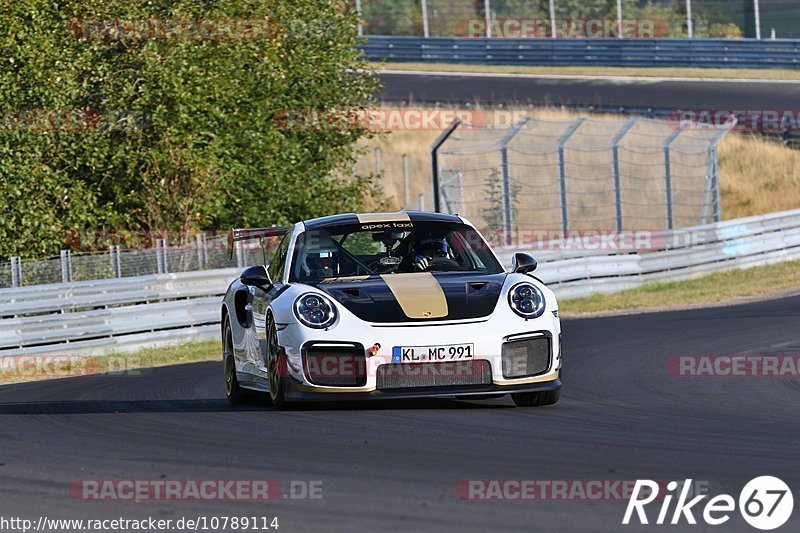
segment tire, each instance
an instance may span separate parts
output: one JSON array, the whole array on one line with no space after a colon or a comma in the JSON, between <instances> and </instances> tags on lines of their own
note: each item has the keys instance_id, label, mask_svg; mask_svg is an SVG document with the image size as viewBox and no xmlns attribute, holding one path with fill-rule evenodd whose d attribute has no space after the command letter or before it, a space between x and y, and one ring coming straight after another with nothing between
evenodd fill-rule
<instances>
[{"instance_id":1,"label":"tire","mask_svg":"<svg viewBox=\"0 0 800 533\"><path fill-rule=\"evenodd\" d=\"M231 325L227 321L223 336L223 364L226 394L228 401L233 405L240 405L245 403L247 399L247 391L241 388L237 379L234 355L233 351Z\"/></svg>"},{"instance_id":2,"label":"tire","mask_svg":"<svg viewBox=\"0 0 800 533\"><path fill-rule=\"evenodd\" d=\"M535 407L548 405L552 405L558 402L560 397L560 389L528 393L515 393L511 395L516 406L521 407Z\"/></svg>"},{"instance_id":3,"label":"tire","mask_svg":"<svg viewBox=\"0 0 800 533\"><path fill-rule=\"evenodd\" d=\"M269 386L269 395L273 405L278 411L287 408L286 395L286 376L287 370L285 357L281 352L278 341L276 325L271 314L268 318L267 337L268 341L267 348L266 365L268 370Z\"/></svg>"}]
</instances>

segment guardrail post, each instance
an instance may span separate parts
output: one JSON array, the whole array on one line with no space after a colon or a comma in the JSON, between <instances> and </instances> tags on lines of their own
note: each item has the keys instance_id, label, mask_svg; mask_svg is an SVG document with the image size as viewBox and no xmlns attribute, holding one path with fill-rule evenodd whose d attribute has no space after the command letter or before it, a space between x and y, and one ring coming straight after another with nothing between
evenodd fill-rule
<instances>
[{"instance_id":1,"label":"guardrail post","mask_svg":"<svg viewBox=\"0 0 800 533\"><path fill-rule=\"evenodd\" d=\"M585 118L579 118L569 126L565 132L558 139L556 144L557 146L558 166L559 180L560 205L561 211L562 231L566 234L569 227L568 213L567 194L565 159L565 147L566 143L570 138L580 127L586 120Z\"/></svg>"},{"instance_id":2,"label":"guardrail post","mask_svg":"<svg viewBox=\"0 0 800 533\"><path fill-rule=\"evenodd\" d=\"M438 152L440 148L452 134L455 130L462 122L459 118L455 118L448 128L441 133L434 142L431 148L431 153L432 175L433 180L434 210L436 212L440 212L439 170L438 156Z\"/></svg>"},{"instance_id":3,"label":"guardrail post","mask_svg":"<svg viewBox=\"0 0 800 533\"><path fill-rule=\"evenodd\" d=\"M206 267L208 258L207 255L207 249L206 236L202 233L198 233L196 236L196 243L198 262L198 268L203 271Z\"/></svg>"},{"instance_id":4,"label":"guardrail post","mask_svg":"<svg viewBox=\"0 0 800 533\"><path fill-rule=\"evenodd\" d=\"M502 198L503 220L504 244L508 246L512 244L513 218L513 203L508 154L508 145L523 127L529 122L530 118L526 117L517 122L510 130L500 141L501 151L502 181Z\"/></svg>"},{"instance_id":5,"label":"guardrail post","mask_svg":"<svg viewBox=\"0 0 800 533\"><path fill-rule=\"evenodd\" d=\"M682 125L679 125L677 130L670 134L664 143L663 149L664 153L665 185L665 199L666 213L667 229L672 230L674 226L673 201L673 194L671 174L671 146L683 131Z\"/></svg>"},{"instance_id":6,"label":"guardrail post","mask_svg":"<svg viewBox=\"0 0 800 533\"><path fill-rule=\"evenodd\" d=\"M12 287L21 287L23 275L22 274L22 262L20 256L13 256L10 258L11 268L11 281Z\"/></svg>"},{"instance_id":7,"label":"guardrail post","mask_svg":"<svg viewBox=\"0 0 800 533\"><path fill-rule=\"evenodd\" d=\"M71 251L67 249L62 249L60 252L61 263L62 283L68 283L72 281L72 270L71 255Z\"/></svg>"},{"instance_id":8,"label":"guardrail post","mask_svg":"<svg viewBox=\"0 0 800 533\"><path fill-rule=\"evenodd\" d=\"M631 117L614 136L612 139L612 157L613 173L615 196L615 210L616 228L619 233L623 230L623 221L622 194L619 155L619 145L624 137L638 121L638 117Z\"/></svg>"}]
</instances>

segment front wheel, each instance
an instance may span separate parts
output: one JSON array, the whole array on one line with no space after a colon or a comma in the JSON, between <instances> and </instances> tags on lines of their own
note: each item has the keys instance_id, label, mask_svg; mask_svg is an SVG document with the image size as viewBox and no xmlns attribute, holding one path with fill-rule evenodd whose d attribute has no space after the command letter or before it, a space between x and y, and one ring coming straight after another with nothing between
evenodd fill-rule
<instances>
[{"instance_id":1,"label":"front wheel","mask_svg":"<svg viewBox=\"0 0 800 533\"><path fill-rule=\"evenodd\" d=\"M553 390L527 393L512 393L511 396L516 406L521 407L534 407L548 405L552 405L558 402L560 397L560 389Z\"/></svg>"},{"instance_id":2,"label":"front wheel","mask_svg":"<svg viewBox=\"0 0 800 533\"><path fill-rule=\"evenodd\" d=\"M231 327L227 322L223 336L223 361L226 395L229 402L234 405L240 405L246 402L246 391L241 388L238 382L233 350Z\"/></svg>"},{"instance_id":3,"label":"front wheel","mask_svg":"<svg viewBox=\"0 0 800 533\"><path fill-rule=\"evenodd\" d=\"M267 358L267 363L269 386L269 392L273 406L277 409L284 409L286 405L285 395L286 391L285 376L287 372L285 356L281 353L278 341L277 330L274 319L270 314L268 321L267 334L268 341Z\"/></svg>"}]
</instances>

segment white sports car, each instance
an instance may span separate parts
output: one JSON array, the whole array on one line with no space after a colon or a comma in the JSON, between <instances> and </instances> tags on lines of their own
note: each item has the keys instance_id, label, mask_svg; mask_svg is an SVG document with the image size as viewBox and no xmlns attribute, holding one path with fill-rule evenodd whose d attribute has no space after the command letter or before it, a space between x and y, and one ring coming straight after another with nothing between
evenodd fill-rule
<instances>
[{"instance_id":1,"label":"white sports car","mask_svg":"<svg viewBox=\"0 0 800 533\"><path fill-rule=\"evenodd\" d=\"M518 252L511 272L507 272L484 239L470 223L456 215L405 211L380 214L343 214L300 222L290 227L234 230L228 240L262 239L283 235L268 265L248 266L230 285L222 303L222 344L227 398L235 404L245 401L252 392L268 393L275 407L282 408L287 402L412 397L456 397L480 400L510 393L517 406L549 405L558 402L561 385L561 343L557 301L552 291L530 273L537 267L534 258Z\"/></svg>"}]
</instances>

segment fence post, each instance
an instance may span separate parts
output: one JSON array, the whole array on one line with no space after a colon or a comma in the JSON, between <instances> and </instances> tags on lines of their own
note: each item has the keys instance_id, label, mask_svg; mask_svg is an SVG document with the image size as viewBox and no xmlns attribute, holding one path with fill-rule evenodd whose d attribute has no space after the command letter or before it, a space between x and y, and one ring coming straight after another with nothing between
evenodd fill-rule
<instances>
[{"instance_id":1,"label":"fence post","mask_svg":"<svg viewBox=\"0 0 800 533\"><path fill-rule=\"evenodd\" d=\"M122 278L120 249L119 245L113 245L109 247L109 252L112 269L114 278Z\"/></svg>"},{"instance_id":2,"label":"fence post","mask_svg":"<svg viewBox=\"0 0 800 533\"><path fill-rule=\"evenodd\" d=\"M380 147L374 147L375 170L375 175L380 176L382 168L382 164L381 151Z\"/></svg>"},{"instance_id":3,"label":"fence post","mask_svg":"<svg viewBox=\"0 0 800 533\"><path fill-rule=\"evenodd\" d=\"M424 198L424 194L420 193L418 196L418 200L419 208L420 211L424 211L425 209Z\"/></svg>"},{"instance_id":4,"label":"fence post","mask_svg":"<svg viewBox=\"0 0 800 533\"><path fill-rule=\"evenodd\" d=\"M13 256L10 258L11 268L11 279L12 287L21 287L23 275L22 274L22 262L20 256Z\"/></svg>"},{"instance_id":5,"label":"fence post","mask_svg":"<svg viewBox=\"0 0 800 533\"><path fill-rule=\"evenodd\" d=\"M165 239L157 239L156 242L157 269L158 274L163 274L167 272L167 267L165 263L166 255L164 252L165 248Z\"/></svg>"},{"instance_id":6,"label":"fence post","mask_svg":"<svg viewBox=\"0 0 800 533\"><path fill-rule=\"evenodd\" d=\"M439 176L438 152L440 148L452 134L455 130L462 122L459 118L455 118L445 131L441 133L434 142L431 148L431 159L433 184L434 212L440 212Z\"/></svg>"},{"instance_id":7,"label":"fence post","mask_svg":"<svg viewBox=\"0 0 800 533\"><path fill-rule=\"evenodd\" d=\"M427 0L421 0L421 7L423 23L423 33L425 38L428 38L430 36L429 27L428 13L427 6Z\"/></svg>"},{"instance_id":8,"label":"fence post","mask_svg":"<svg viewBox=\"0 0 800 533\"><path fill-rule=\"evenodd\" d=\"M674 226L673 197L673 192L671 174L671 146L684 130L681 124L678 129L669 135L665 141L663 146L664 156L665 184L665 199L666 213L667 229L672 230Z\"/></svg>"},{"instance_id":9,"label":"fence post","mask_svg":"<svg viewBox=\"0 0 800 533\"><path fill-rule=\"evenodd\" d=\"M579 118L569 126L557 141L558 168L559 176L559 184L560 202L562 225L562 231L566 234L569 227L567 196L566 177L565 162L565 144L570 138L580 127L586 120L585 118Z\"/></svg>"},{"instance_id":10,"label":"fence post","mask_svg":"<svg viewBox=\"0 0 800 533\"><path fill-rule=\"evenodd\" d=\"M207 255L206 238L205 234L199 233L196 236L196 242L198 262L198 267L201 271L206 268L207 260Z\"/></svg>"},{"instance_id":11,"label":"fence post","mask_svg":"<svg viewBox=\"0 0 800 533\"><path fill-rule=\"evenodd\" d=\"M363 32L362 11L361 0L355 0L355 6L358 18L358 25L357 29L359 38L363 36Z\"/></svg>"},{"instance_id":12,"label":"fence post","mask_svg":"<svg viewBox=\"0 0 800 533\"><path fill-rule=\"evenodd\" d=\"M612 154L613 174L615 194L615 208L616 228L619 233L623 230L622 190L621 187L621 176L619 158L619 145L623 138L638 121L638 117L631 117L614 136L612 139Z\"/></svg>"},{"instance_id":13,"label":"fence post","mask_svg":"<svg viewBox=\"0 0 800 533\"><path fill-rule=\"evenodd\" d=\"M71 254L70 250L66 249L62 249L60 252L61 261L62 281L64 283L68 283L72 281L72 273Z\"/></svg>"},{"instance_id":14,"label":"fence post","mask_svg":"<svg viewBox=\"0 0 800 533\"><path fill-rule=\"evenodd\" d=\"M734 116L731 117L722 129L709 139L708 162L708 177L711 197L713 222L718 222L722 220L721 211L721 194L719 182L719 170L717 144L728 132L734 129L739 120Z\"/></svg>"},{"instance_id":15,"label":"fence post","mask_svg":"<svg viewBox=\"0 0 800 533\"><path fill-rule=\"evenodd\" d=\"M692 11L692 7L691 0L686 0L686 12L687 30L688 38L691 39L693 38L693 30Z\"/></svg>"},{"instance_id":16,"label":"fence post","mask_svg":"<svg viewBox=\"0 0 800 533\"><path fill-rule=\"evenodd\" d=\"M242 241L236 241L235 245L237 264L237 268L243 268L245 264L244 252L243 245Z\"/></svg>"},{"instance_id":17,"label":"fence post","mask_svg":"<svg viewBox=\"0 0 800 533\"><path fill-rule=\"evenodd\" d=\"M409 164L409 158L408 154L403 154L402 157L403 172L404 182L404 208L408 208L410 206L409 187L410 189Z\"/></svg>"},{"instance_id":18,"label":"fence post","mask_svg":"<svg viewBox=\"0 0 800 533\"><path fill-rule=\"evenodd\" d=\"M484 0L485 24L486 24L485 33L486 38L492 38L491 23L492 18L491 15L491 0Z\"/></svg>"},{"instance_id":19,"label":"fence post","mask_svg":"<svg viewBox=\"0 0 800 533\"><path fill-rule=\"evenodd\" d=\"M503 137L500 141L501 151L502 181L502 198L503 220L504 245L510 246L512 244L513 216L513 212L511 183L508 154L508 145L523 127L529 122L530 118L526 117L516 123Z\"/></svg>"}]
</instances>

